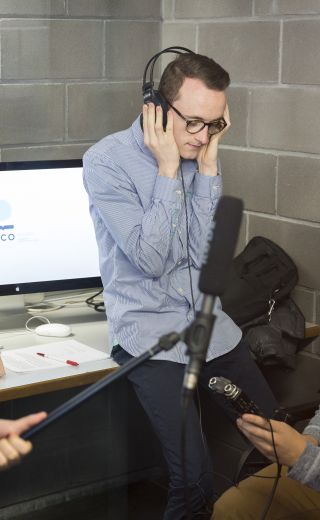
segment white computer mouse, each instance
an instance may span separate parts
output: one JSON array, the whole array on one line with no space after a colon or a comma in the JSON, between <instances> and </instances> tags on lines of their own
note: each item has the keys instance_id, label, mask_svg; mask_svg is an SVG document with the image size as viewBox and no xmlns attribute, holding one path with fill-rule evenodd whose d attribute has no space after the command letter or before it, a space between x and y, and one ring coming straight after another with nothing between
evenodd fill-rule
<instances>
[{"instance_id":1,"label":"white computer mouse","mask_svg":"<svg viewBox=\"0 0 320 520\"><path fill-rule=\"evenodd\" d=\"M37 334L41 336L63 337L66 337L72 334L72 330L70 326L64 324L56 323L49 323L47 324L43 324L36 327L34 331Z\"/></svg>"}]
</instances>

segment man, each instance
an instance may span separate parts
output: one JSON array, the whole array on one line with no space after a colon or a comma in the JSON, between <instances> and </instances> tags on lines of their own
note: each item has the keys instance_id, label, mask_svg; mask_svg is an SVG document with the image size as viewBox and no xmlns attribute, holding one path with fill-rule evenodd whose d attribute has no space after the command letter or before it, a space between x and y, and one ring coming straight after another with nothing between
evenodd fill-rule
<instances>
[{"instance_id":1,"label":"man","mask_svg":"<svg viewBox=\"0 0 320 520\"><path fill-rule=\"evenodd\" d=\"M271 420L276 451L280 464L287 466L279 481L277 491L268 514L268 520L290 518L305 520L320 519L320 406L315 415L301 434L288 425L282 422ZM213 516L214 520L255 520L259 518L270 495L273 481L269 479L277 474L277 467L275 463L257 473L257 476L270 478L256 478L253 476L241 482L237 488L232 488L223 494L221 498L216 502ZM269 424L265 419L251 414L246 414L236 421L240 430L253 444L259 450L272 461L276 460L272 441L272 437Z\"/></svg>"},{"instance_id":2,"label":"man","mask_svg":"<svg viewBox=\"0 0 320 520\"><path fill-rule=\"evenodd\" d=\"M228 73L210 58L189 52L180 55L167 66L161 78L159 90L170 106L164 131L162 108L151 103L143 106L143 123L139 116L128 130L105 137L84 155L84 183L89 196L91 216L95 225L113 358L121 365L155 344L162 335L172 331L180 332L193 321L194 311L201 307L201 295L198 289L198 279L207 232L221 193L221 174L217 157L219 141L230 125L225 91L230 81ZM161 353L135 370L128 376L161 442L170 477L170 490L164 520L179 520L185 517L185 500L180 441L181 419L180 395L185 366L188 361L185 345L180 342L170 351ZM215 308L216 322L205 363L199 378L199 383L207 388L209 379L216 375L228 377L253 397L264 412L270 415L277 405L271 392L251 358L246 345L241 340L241 331L223 311L219 300ZM211 515L214 497L211 466L196 407L193 401L188 411L186 472L193 515Z\"/></svg>"},{"instance_id":3,"label":"man","mask_svg":"<svg viewBox=\"0 0 320 520\"><path fill-rule=\"evenodd\" d=\"M19 435L28 429L45 419L47 415L44 411L38 413L29 415L16 420L8 420L0 419L0 471L6 469L19 462L21 458L28 454L32 448L31 442L23 440Z\"/></svg>"}]
</instances>

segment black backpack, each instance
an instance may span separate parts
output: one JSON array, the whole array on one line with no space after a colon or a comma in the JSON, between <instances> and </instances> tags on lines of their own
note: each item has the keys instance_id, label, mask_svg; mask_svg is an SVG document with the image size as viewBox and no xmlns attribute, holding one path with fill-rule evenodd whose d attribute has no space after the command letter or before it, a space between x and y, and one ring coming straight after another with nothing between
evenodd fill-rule
<instances>
[{"instance_id":1,"label":"black backpack","mask_svg":"<svg viewBox=\"0 0 320 520\"><path fill-rule=\"evenodd\" d=\"M251 239L243 251L237 256L233 260L226 289L221 299L223 309L241 328L245 328L246 324L257 318L261 317L261 322L268 322L274 307L288 296L297 283L298 279L297 267L287 253L279 246L267 238L257 236Z\"/></svg>"}]
</instances>

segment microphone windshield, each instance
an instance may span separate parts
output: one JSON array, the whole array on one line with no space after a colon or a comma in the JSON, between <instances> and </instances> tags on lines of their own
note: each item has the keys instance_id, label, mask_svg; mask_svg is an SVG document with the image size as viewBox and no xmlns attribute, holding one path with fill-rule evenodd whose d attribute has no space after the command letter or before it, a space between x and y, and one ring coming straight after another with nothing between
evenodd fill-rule
<instances>
[{"instance_id":1,"label":"microphone windshield","mask_svg":"<svg viewBox=\"0 0 320 520\"><path fill-rule=\"evenodd\" d=\"M239 232L243 207L243 200L229 196L222 196L219 200L212 224L208 233L207 241L204 252L202 265L199 280L199 288L202 293L217 296L221 296L225 289L229 272L234 254Z\"/></svg>"}]
</instances>

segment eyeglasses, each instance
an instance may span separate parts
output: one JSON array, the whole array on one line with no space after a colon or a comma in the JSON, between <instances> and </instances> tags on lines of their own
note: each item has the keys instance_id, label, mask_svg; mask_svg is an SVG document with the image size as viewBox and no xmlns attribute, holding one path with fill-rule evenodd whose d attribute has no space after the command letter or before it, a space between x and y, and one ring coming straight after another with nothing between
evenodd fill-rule
<instances>
[{"instance_id":1,"label":"eyeglasses","mask_svg":"<svg viewBox=\"0 0 320 520\"><path fill-rule=\"evenodd\" d=\"M202 121L197 119L188 119L181 114L176 108L167 101L168 105L176 112L178 116L182 118L186 123L186 128L187 132L191 134L195 134L201 132L207 125L209 135L215 135L221 132L227 125L225 118L221 117L208 123Z\"/></svg>"}]
</instances>

